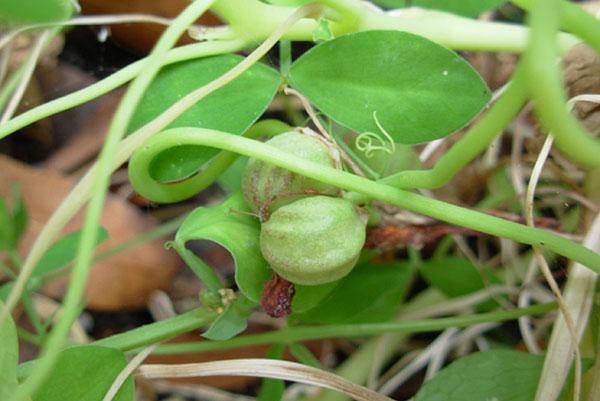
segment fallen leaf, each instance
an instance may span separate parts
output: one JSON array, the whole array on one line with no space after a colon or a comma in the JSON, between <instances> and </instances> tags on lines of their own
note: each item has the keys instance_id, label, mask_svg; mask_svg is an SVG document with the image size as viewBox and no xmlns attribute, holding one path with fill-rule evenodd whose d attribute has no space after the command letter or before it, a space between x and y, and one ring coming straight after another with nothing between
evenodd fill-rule
<instances>
[{"instance_id":1,"label":"fallen leaf","mask_svg":"<svg viewBox=\"0 0 600 401\"><path fill-rule=\"evenodd\" d=\"M174 253L165 250L161 240L155 240L123 252L95 264L91 270L87 288L87 305L88 309L109 311L118 310L129 310L144 307L150 295L154 290L167 288L177 268L178 260ZM75 180L48 169L37 169L0 155L0 196L6 197L10 195L11 187L15 182L20 183L22 193L30 218L28 229L20 245L20 251L22 255L26 254L40 230L74 185ZM108 249L128 240L135 238L155 227L157 223L153 219L143 215L133 206L115 196L109 195L102 218L101 223L109 232L109 239L99 247L100 251ZM66 278L49 283L44 289L45 294L55 297L61 297L67 286ZM82 225L83 213L81 212L65 228L65 233L79 229Z\"/></svg>"}]
</instances>

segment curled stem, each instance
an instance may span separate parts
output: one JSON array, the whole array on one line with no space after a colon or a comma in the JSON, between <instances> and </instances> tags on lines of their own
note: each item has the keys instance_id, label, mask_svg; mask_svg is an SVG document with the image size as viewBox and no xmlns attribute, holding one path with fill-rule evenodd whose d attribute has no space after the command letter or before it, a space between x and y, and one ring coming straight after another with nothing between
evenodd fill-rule
<instances>
[{"instance_id":1,"label":"curled stem","mask_svg":"<svg viewBox=\"0 0 600 401\"><path fill-rule=\"evenodd\" d=\"M547 231L526 226L406 191L314 163L275 148L267 144L213 130L197 128L176 128L159 133L145 143L144 147L162 146L162 141L170 141L176 137L179 144L187 145L210 146L256 158L271 164L343 189L356 192L406 209L457 225L500 237L514 240L521 243L540 246L577 261L600 273L600 256L574 242Z\"/></svg>"},{"instance_id":2,"label":"curled stem","mask_svg":"<svg viewBox=\"0 0 600 401\"><path fill-rule=\"evenodd\" d=\"M530 42L524 61L526 69L528 86L534 101L535 109L545 129L554 135L556 147L569 157L573 161L587 167L600 167L600 141L594 138L568 110L566 106L566 98L562 85L561 74L558 62L559 54L556 42L556 36L559 26L559 0L538 0L533 3L530 21L531 29Z\"/></svg>"}]
</instances>

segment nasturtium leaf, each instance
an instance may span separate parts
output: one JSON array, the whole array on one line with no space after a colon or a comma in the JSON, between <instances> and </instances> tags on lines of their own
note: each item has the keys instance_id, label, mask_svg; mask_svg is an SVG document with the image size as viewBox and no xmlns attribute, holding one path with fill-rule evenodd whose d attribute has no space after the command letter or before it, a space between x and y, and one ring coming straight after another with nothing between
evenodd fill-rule
<instances>
[{"instance_id":1,"label":"nasturtium leaf","mask_svg":"<svg viewBox=\"0 0 600 401\"><path fill-rule=\"evenodd\" d=\"M206 96L175 120L169 127L200 127L218 130L238 135L247 130L263 113L271 101L281 83L281 77L277 71L263 64L256 64L230 83ZM244 58L230 54L180 62L164 67L150 86L136 110L128 130L132 132L150 121L176 102L192 91L218 78L239 63ZM153 160L150 166L150 175L159 182L173 182L189 177L218 152L217 149L198 146L177 146L164 151Z\"/></svg>"},{"instance_id":2,"label":"nasturtium leaf","mask_svg":"<svg viewBox=\"0 0 600 401\"><path fill-rule=\"evenodd\" d=\"M486 104L490 98L490 92L478 73L462 58L452 51L420 36L400 31L374 30L345 35L317 45L300 57L291 67L289 77L290 84L302 93L324 113L339 123L360 133L371 132L384 137L376 122L383 127L396 142L407 144L426 142L445 136L467 124Z\"/></svg>"},{"instance_id":3,"label":"nasturtium leaf","mask_svg":"<svg viewBox=\"0 0 600 401\"><path fill-rule=\"evenodd\" d=\"M229 251L232 255L236 264L235 275L235 281L242 293L253 302L259 303L265 283L271 278L272 272L262 255L259 242L260 226L258 218L247 214L250 210L243 198L241 192L237 192L229 198L221 205L209 208L200 207L193 211L180 226L175 238L176 248L184 248L186 242L194 240L208 240L218 243ZM292 309L298 311L304 311L313 307L335 287L335 283L318 286L296 286L296 293L293 300Z\"/></svg>"},{"instance_id":4,"label":"nasturtium leaf","mask_svg":"<svg viewBox=\"0 0 600 401\"><path fill-rule=\"evenodd\" d=\"M265 378L262 381L257 400L260 401L277 401L281 400L285 389L284 381L280 379ZM268 359L282 359L284 352L284 344L274 344L267 352L265 356Z\"/></svg>"},{"instance_id":5,"label":"nasturtium leaf","mask_svg":"<svg viewBox=\"0 0 600 401\"><path fill-rule=\"evenodd\" d=\"M332 324L377 322L389 320L394 314L401 303L406 290L413 274L413 268L407 263L384 263L366 262L354 268L351 273L340 281L336 288L315 307L304 313L295 314L294 317L306 323L325 323Z\"/></svg>"},{"instance_id":6,"label":"nasturtium leaf","mask_svg":"<svg viewBox=\"0 0 600 401\"><path fill-rule=\"evenodd\" d=\"M427 8L450 12L459 15L470 17L476 17L483 12L496 8L507 0L371 0L375 3L387 8L401 8L410 6Z\"/></svg>"},{"instance_id":7,"label":"nasturtium leaf","mask_svg":"<svg viewBox=\"0 0 600 401\"><path fill-rule=\"evenodd\" d=\"M71 15L73 8L71 1L67 0L2 0L0 3L0 23L19 24L24 24L47 23L66 20Z\"/></svg>"},{"instance_id":8,"label":"nasturtium leaf","mask_svg":"<svg viewBox=\"0 0 600 401\"><path fill-rule=\"evenodd\" d=\"M456 257L449 257L438 259L432 259L425 262L420 266L420 273L430 285L440 290L446 295L450 297L457 297L467 295L482 289L487 286L491 285L500 284L501 280L487 267L483 267L481 271L476 268L468 259ZM488 310L498 304L491 300L483 303L479 306L480 310Z\"/></svg>"},{"instance_id":9,"label":"nasturtium leaf","mask_svg":"<svg viewBox=\"0 0 600 401\"><path fill-rule=\"evenodd\" d=\"M224 311L217 317L206 331L201 335L204 337L211 340L226 340L231 338L242 332L246 329L248 317L250 316L252 304L249 300L243 298L243 296L233 303L226 306Z\"/></svg>"},{"instance_id":10,"label":"nasturtium leaf","mask_svg":"<svg viewBox=\"0 0 600 401\"><path fill-rule=\"evenodd\" d=\"M442 370L430 380L425 383L415 397L415 401L454 401L475 400L530 401L534 399L543 363L544 357L540 355L534 355L516 351L500 350L494 350L485 352L475 353L457 360Z\"/></svg>"},{"instance_id":11,"label":"nasturtium leaf","mask_svg":"<svg viewBox=\"0 0 600 401\"><path fill-rule=\"evenodd\" d=\"M17 375L16 371L18 363L18 343L16 327L10 315L8 317L0 327L0 400L11 400L18 386ZM0 312L6 307L0 302Z\"/></svg>"},{"instance_id":12,"label":"nasturtium leaf","mask_svg":"<svg viewBox=\"0 0 600 401\"><path fill-rule=\"evenodd\" d=\"M36 266L32 274L32 277L38 277L61 268L73 261L76 257L82 232L79 230L68 234L53 244L44 254ZM103 228L99 228L97 233L96 246L100 244L108 238L108 232Z\"/></svg>"},{"instance_id":13,"label":"nasturtium leaf","mask_svg":"<svg viewBox=\"0 0 600 401\"><path fill-rule=\"evenodd\" d=\"M123 353L115 349L91 345L71 347L62 351L56 364L53 368L49 377L33 396L32 401L101 401L104 397L118 375L126 365L126 359ZM118 401L132 401L134 397L134 385L131 376L123 385L113 400Z\"/></svg>"}]
</instances>

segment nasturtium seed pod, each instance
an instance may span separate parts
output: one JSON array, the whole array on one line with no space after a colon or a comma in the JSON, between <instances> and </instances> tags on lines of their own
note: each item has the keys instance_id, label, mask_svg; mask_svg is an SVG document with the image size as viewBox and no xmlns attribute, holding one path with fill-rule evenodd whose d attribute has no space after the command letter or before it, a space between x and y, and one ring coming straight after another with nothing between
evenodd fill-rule
<instances>
[{"instance_id":1,"label":"nasturtium seed pod","mask_svg":"<svg viewBox=\"0 0 600 401\"><path fill-rule=\"evenodd\" d=\"M250 159L243 173L242 188L245 199L254 211L260 211L264 204L268 206L269 211L273 211L282 206L303 197L302 193L314 193L334 195L340 191L334 186L294 173L290 171L256 159ZM335 162L325 144L315 137L294 131L290 131L271 138L267 143L281 150L310 161L331 167L335 167Z\"/></svg>"},{"instance_id":2,"label":"nasturtium seed pod","mask_svg":"<svg viewBox=\"0 0 600 401\"><path fill-rule=\"evenodd\" d=\"M292 283L306 285L318 285L338 280L350 272L357 261L365 240L365 222L354 205L345 199L325 196L313 196L297 200L276 210L261 227L260 245L263 256L277 274Z\"/></svg>"}]
</instances>

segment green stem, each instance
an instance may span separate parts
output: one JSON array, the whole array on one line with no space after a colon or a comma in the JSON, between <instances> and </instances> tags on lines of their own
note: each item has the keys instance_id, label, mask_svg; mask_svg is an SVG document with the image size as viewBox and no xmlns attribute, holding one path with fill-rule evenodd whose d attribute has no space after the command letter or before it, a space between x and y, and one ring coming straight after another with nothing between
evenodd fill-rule
<instances>
[{"instance_id":1,"label":"green stem","mask_svg":"<svg viewBox=\"0 0 600 401\"><path fill-rule=\"evenodd\" d=\"M439 188L447 183L470 162L489 146L490 142L510 123L527 101L528 93L524 81L524 67L519 64L510 83L505 91L492 106L479 122L474 126L456 143L444 154L431 170L412 170L402 171L381 180L380 182L402 188Z\"/></svg>"},{"instance_id":2,"label":"green stem","mask_svg":"<svg viewBox=\"0 0 600 401\"><path fill-rule=\"evenodd\" d=\"M209 325L218 315L214 312L206 309L196 309L162 321L142 326L132 330L97 341L93 344L118 349L122 351L127 351L169 339L181 334Z\"/></svg>"},{"instance_id":3,"label":"green stem","mask_svg":"<svg viewBox=\"0 0 600 401\"><path fill-rule=\"evenodd\" d=\"M259 60L270 50L292 24L312 10L312 7L303 7L296 12L276 30L258 47L241 62L217 79L199 88L187 95L164 111L157 117L120 142L110 166L111 171L115 170L128 160L133 152L146 140L172 122L190 107L214 91L226 85L238 77ZM16 304L30 277L35 266L60 232L69 221L86 202L89 198L94 189L94 179L99 166L95 164L77 184L54 212L37 237L22 268L4 308L0 313L0 325L5 320Z\"/></svg>"},{"instance_id":4,"label":"green stem","mask_svg":"<svg viewBox=\"0 0 600 401\"><path fill-rule=\"evenodd\" d=\"M548 231L529 227L413 193L317 164L259 142L213 130L194 128L177 128L161 132L144 144L144 152L155 146L163 147L163 143L172 144L176 137L178 145L190 145L209 146L235 152L259 159L291 171L344 189L361 193L373 199L377 199L440 220L496 236L509 239L526 244L541 246L566 257L580 262L596 272L600 272L600 255L576 243ZM130 171L130 175L147 174L143 172Z\"/></svg>"},{"instance_id":5,"label":"green stem","mask_svg":"<svg viewBox=\"0 0 600 401\"><path fill-rule=\"evenodd\" d=\"M364 23L359 30L378 29L389 29L400 30L420 35L456 50L481 51L512 52L522 53L527 47L528 28L514 24L495 22L484 22L439 11L422 9L412 9L403 16L391 16L387 14L374 13L370 11L365 13ZM563 54L579 42L572 35L560 34L560 47Z\"/></svg>"},{"instance_id":6,"label":"green stem","mask_svg":"<svg viewBox=\"0 0 600 401\"><path fill-rule=\"evenodd\" d=\"M160 61L187 28L191 24L210 7L214 0L196 0L187 7L171 24L165 31L158 41L150 55L145 61L142 72L133 82L124 96L112 120L105 142L98 159L94 187L86 215L76 260L69 286L64 300L62 314L58 322L54 327L43 350L42 355L31 375L19 388L15 397L16 401L28 399L49 375L72 324L80 310L78 306L82 299L95 245L98 229L111 171L111 160L116 152L120 140L125 134L129 122L146 89L157 74L161 67Z\"/></svg>"},{"instance_id":7,"label":"green stem","mask_svg":"<svg viewBox=\"0 0 600 401\"><path fill-rule=\"evenodd\" d=\"M126 351L138 348L170 339L184 333L209 325L218 315L214 312L203 309L196 309L167 319L146 325L96 341L95 345L113 348ZM38 362L37 359L20 364L17 372L20 382L31 374L34 367Z\"/></svg>"},{"instance_id":8,"label":"green stem","mask_svg":"<svg viewBox=\"0 0 600 401\"><path fill-rule=\"evenodd\" d=\"M218 276L214 270L192 252L185 247L185 245L178 242L174 242L173 245L178 254L180 255L186 264L196 275L209 291L216 293L219 289L224 288Z\"/></svg>"},{"instance_id":9,"label":"green stem","mask_svg":"<svg viewBox=\"0 0 600 401\"><path fill-rule=\"evenodd\" d=\"M509 310L470 315L410 321L341 325L331 325L308 327L292 327L266 333L246 335L223 341L209 341L163 345L156 348L155 354L178 354L238 348L273 343L289 343L312 340L344 337L345 338L352 338L379 335L386 333L416 333L437 331L452 327L465 327L483 323L510 320L523 316L542 314L557 308L555 303L533 305L527 308L517 308Z\"/></svg>"},{"instance_id":10,"label":"green stem","mask_svg":"<svg viewBox=\"0 0 600 401\"><path fill-rule=\"evenodd\" d=\"M454 49L463 50L498 51L521 52L526 49L528 29L515 24L481 21L462 17L449 13L431 10L413 10L397 15L377 12L364 6L359 0L325 0L320 3L330 6L344 16L346 20L332 21L331 28L333 34L337 36L351 32L376 29L399 30L413 33ZM293 11L292 7L269 5L256 0L220 0L213 6L213 10L230 23L238 35L253 41L259 41L276 26L277 22L282 20ZM304 20L295 25L283 38L289 40L312 41L312 32L318 27L314 21ZM572 35L562 34L560 38L561 50L566 51L579 42Z\"/></svg>"},{"instance_id":11,"label":"green stem","mask_svg":"<svg viewBox=\"0 0 600 401\"><path fill-rule=\"evenodd\" d=\"M106 78L94 84L72 93L43 104L17 116L6 123L0 126L0 140L26 126L49 116L77 106L102 95L126 83L139 74L148 58L145 58L131 64ZM205 42L181 47L171 50L159 60L162 65L170 64L190 59L233 52L243 49L247 45L245 41L237 40L225 41Z\"/></svg>"},{"instance_id":12,"label":"green stem","mask_svg":"<svg viewBox=\"0 0 600 401\"><path fill-rule=\"evenodd\" d=\"M94 259L94 263L104 260L129 249L139 246L147 242L159 239L169 234L176 232L178 228L188 215L183 215L168 221L164 223L152 230L144 233L132 239L119 244L105 251L97 253Z\"/></svg>"},{"instance_id":13,"label":"green stem","mask_svg":"<svg viewBox=\"0 0 600 401\"><path fill-rule=\"evenodd\" d=\"M173 146L173 142L165 146L142 149L135 153L130 160L130 171L140 172L140 174L130 174L129 178L131 183L139 194L145 198L155 202L164 203L172 203L187 199L205 189L217 180L223 172L236 161L240 154L222 151L210 160L199 173L186 180L175 183L160 183L153 179L149 173L149 164L151 160L167 148ZM276 120L265 120L256 124L244 133L245 137L253 139L270 134L276 134L287 131L291 128L283 123Z\"/></svg>"},{"instance_id":14,"label":"green stem","mask_svg":"<svg viewBox=\"0 0 600 401\"><path fill-rule=\"evenodd\" d=\"M574 34L591 46L600 54L600 23L595 17L582 9L579 5L564 1L560 1L560 18L561 26L566 30ZM529 12L532 8L535 0L511 0L511 2Z\"/></svg>"},{"instance_id":15,"label":"green stem","mask_svg":"<svg viewBox=\"0 0 600 401\"><path fill-rule=\"evenodd\" d=\"M364 19L358 30L379 29L392 29L411 32L458 50L477 50L522 52L526 46L527 29L521 26L491 22L476 21L441 12L425 10L405 16L392 16L363 8ZM276 26L293 12L294 8L268 5L256 0L220 0L211 8L235 26L238 39L228 41L208 42L181 47L168 52L160 62L167 64L208 55L212 47L215 54L238 51L247 46L249 42L261 42ZM120 86L132 79L140 72L146 59L143 59L124 68L112 75L90 86L32 109L12 119L0 127L0 139L38 120L87 102ZM284 35L284 39L312 41L312 32L317 26L313 20L302 20ZM584 18L575 10L569 10L569 15L573 14L573 25L585 31L587 40L599 42L600 35L595 35L597 30L588 18ZM570 35L561 35L561 49L567 50L577 43ZM577 24L581 21L585 22L581 27ZM344 33L333 30L336 35Z\"/></svg>"},{"instance_id":16,"label":"green stem","mask_svg":"<svg viewBox=\"0 0 600 401\"><path fill-rule=\"evenodd\" d=\"M556 36L559 26L559 0L537 0L532 7L530 20L531 30L529 47L525 57L525 63L529 87L534 101L536 111L545 129L554 135L556 146L572 160L582 165L590 167L600 167L600 141L594 139L591 135L568 110L562 84L560 67L557 62L559 54L556 42Z\"/></svg>"},{"instance_id":17,"label":"green stem","mask_svg":"<svg viewBox=\"0 0 600 401\"><path fill-rule=\"evenodd\" d=\"M29 292L25 291L22 295L22 303L27 315L29 318L38 336L38 338L43 339L46 334L46 329L44 325L41 321L34 306Z\"/></svg>"}]
</instances>

